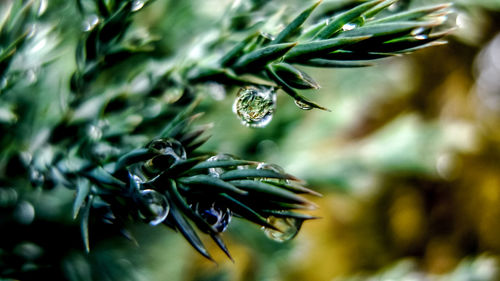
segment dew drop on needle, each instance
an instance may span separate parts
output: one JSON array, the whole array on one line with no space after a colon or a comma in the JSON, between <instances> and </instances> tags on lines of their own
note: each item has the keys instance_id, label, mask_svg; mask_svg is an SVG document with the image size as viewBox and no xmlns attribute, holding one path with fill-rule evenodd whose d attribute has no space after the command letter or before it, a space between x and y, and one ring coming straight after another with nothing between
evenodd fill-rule
<instances>
[{"instance_id":1,"label":"dew drop on needle","mask_svg":"<svg viewBox=\"0 0 500 281\"><path fill-rule=\"evenodd\" d=\"M273 88L259 88L252 86L241 88L233 105L233 111L238 117L244 125L251 127L264 127L270 123L276 108L276 94Z\"/></svg>"}]
</instances>

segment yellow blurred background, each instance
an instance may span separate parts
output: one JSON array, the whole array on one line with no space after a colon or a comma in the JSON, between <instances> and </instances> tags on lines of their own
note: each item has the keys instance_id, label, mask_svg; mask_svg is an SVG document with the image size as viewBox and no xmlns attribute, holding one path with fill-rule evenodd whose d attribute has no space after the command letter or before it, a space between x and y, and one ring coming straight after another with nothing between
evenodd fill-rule
<instances>
[{"instance_id":1,"label":"yellow blurred background","mask_svg":"<svg viewBox=\"0 0 500 281\"><path fill-rule=\"evenodd\" d=\"M310 213L322 218L306 222L296 239L283 245L257 238L259 230L253 226L235 226L225 234L236 263L226 262L222 255L218 258L219 266L196 257L186 268L191 272L186 280L309 280L313 281L338 280L499 280L500 222L500 1L456 1L454 5L457 28L447 39L449 44L419 51L414 54L381 61L369 68L322 70L307 69L322 87L320 91L308 93L308 97L329 108L333 112L301 111L286 97L279 97L276 115L272 123L264 129L250 129L239 125L236 118L221 117L230 112L232 97L225 98L205 119L214 122L214 132L207 148L280 164L288 171L308 181L310 187L323 193L323 198L311 198L320 207ZM411 1L410 7L433 3L437 1Z\"/></svg>"}]
</instances>

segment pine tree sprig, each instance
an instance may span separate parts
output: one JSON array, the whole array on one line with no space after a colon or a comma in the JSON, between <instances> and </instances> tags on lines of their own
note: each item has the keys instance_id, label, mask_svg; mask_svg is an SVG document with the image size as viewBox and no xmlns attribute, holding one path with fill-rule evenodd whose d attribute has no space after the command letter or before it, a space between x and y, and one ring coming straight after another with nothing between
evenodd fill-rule
<instances>
[{"instance_id":1,"label":"pine tree sprig","mask_svg":"<svg viewBox=\"0 0 500 281\"><path fill-rule=\"evenodd\" d=\"M154 226L163 225L179 232L194 249L208 259L212 259L199 234L207 234L228 257L232 258L222 236L234 217L258 224L270 238L282 242L295 237L304 221L318 218L300 212L306 209L313 209L317 206L305 197L321 195L306 187L304 182L275 165L242 159L231 155L203 152L200 148L208 139L209 125L193 128L193 124L200 119L197 85L212 81L220 85L242 87L242 91L251 93L278 88L291 97L300 108L328 110L304 97L301 90L320 89L319 83L299 65L330 67L364 67L379 59L406 54L420 49L442 44L441 39L450 33L444 18L450 13L450 4L444 4L420 8L383 17L379 14L396 0L371 0L331 15L315 16L324 19L311 23L312 15L321 12L321 0L302 11L280 30L274 30L273 34L254 30L265 25L256 23L249 30L232 28L241 38L232 42L231 35L222 34L209 43L215 50L218 46L222 51L194 63L181 56L161 59L168 66L160 70L155 59L144 59L154 50L157 38L148 34L137 38L133 27L134 16L152 1L116 0L77 0L76 4L81 16L89 20L74 47L75 65L71 72L68 100L62 99L61 116L44 121L42 128L26 117L20 127L13 130L17 117L15 99L5 99L5 93L15 82L16 72L11 67L14 60L34 37L29 26L38 20L37 1L7 1L1 3L0 30L0 127L1 131L0 184L20 185L22 189L50 190L55 187L64 187L75 192L70 215L80 227L84 251L90 251L94 242L93 227L105 224L114 227L116 233L134 241L126 225L144 223ZM131 69L121 69L128 79L108 80L122 64L129 63L134 59L140 62ZM268 112L252 111L251 115L264 119L274 110L272 101L264 100L263 104L271 104ZM134 78L143 81L146 87L133 88ZM30 93L19 91L22 99L31 100Z\"/></svg>"},{"instance_id":2,"label":"pine tree sprig","mask_svg":"<svg viewBox=\"0 0 500 281\"><path fill-rule=\"evenodd\" d=\"M191 72L187 79L192 82L213 81L231 86L239 86L243 81L230 77L229 73L253 75L282 90L293 98L303 108L325 109L309 101L295 91L304 89L312 80L311 76L299 69L295 65L332 68L359 67L372 66L365 61L411 53L420 49L443 44L438 40L449 34L453 29L445 20L451 12L451 4L441 4L414 9L383 17L376 16L398 0L370 0L359 4L352 8L341 12L308 27L306 22L320 5L321 0L303 11L279 32L274 39L267 40L263 33L253 33L235 46L218 61L209 66L207 72ZM295 68L295 73L303 73L300 75L293 75L283 69L283 61ZM319 88L317 82L314 88Z\"/></svg>"}]
</instances>

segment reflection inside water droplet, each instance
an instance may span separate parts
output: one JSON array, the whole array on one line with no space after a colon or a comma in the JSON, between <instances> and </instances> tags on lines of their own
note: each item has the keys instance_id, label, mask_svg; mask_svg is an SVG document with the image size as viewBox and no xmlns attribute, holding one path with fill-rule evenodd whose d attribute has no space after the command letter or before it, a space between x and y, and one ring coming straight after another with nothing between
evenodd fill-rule
<instances>
[{"instance_id":1,"label":"reflection inside water droplet","mask_svg":"<svg viewBox=\"0 0 500 281\"><path fill-rule=\"evenodd\" d=\"M297 100L294 101L295 103L300 109L305 110L311 110L313 107L301 101Z\"/></svg>"},{"instance_id":2,"label":"reflection inside water droplet","mask_svg":"<svg viewBox=\"0 0 500 281\"><path fill-rule=\"evenodd\" d=\"M267 222L272 225L279 229L280 231L265 227L263 228L266 235L270 238L278 242L285 242L295 237L300 229L303 222L303 220L294 218L284 218L271 216L267 218Z\"/></svg>"},{"instance_id":3,"label":"reflection inside water droplet","mask_svg":"<svg viewBox=\"0 0 500 281\"><path fill-rule=\"evenodd\" d=\"M269 124L273 116L273 114L276 108L276 95L273 88L258 88L251 86L240 89L238 95L233 105L233 112L235 112L244 125L252 127L264 127Z\"/></svg>"},{"instance_id":4,"label":"reflection inside water droplet","mask_svg":"<svg viewBox=\"0 0 500 281\"><path fill-rule=\"evenodd\" d=\"M150 225L157 225L164 221L167 216L169 212L169 205L165 196L162 195L156 191L151 189L148 189L140 191L141 199L148 209L150 214L142 214L146 219Z\"/></svg>"}]
</instances>

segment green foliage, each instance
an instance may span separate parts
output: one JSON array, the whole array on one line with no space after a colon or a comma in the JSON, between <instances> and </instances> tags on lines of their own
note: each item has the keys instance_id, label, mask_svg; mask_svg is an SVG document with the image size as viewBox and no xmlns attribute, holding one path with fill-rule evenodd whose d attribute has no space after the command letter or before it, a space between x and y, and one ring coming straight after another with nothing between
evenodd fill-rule
<instances>
[{"instance_id":1,"label":"green foliage","mask_svg":"<svg viewBox=\"0 0 500 281\"><path fill-rule=\"evenodd\" d=\"M450 32L452 27L446 27L445 23L446 15L450 13L448 4L444 4L421 8L388 16L376 17L381 12L396 1L390 0L372 0L342 12L317 23L304 27L306 21L321 1L304 10L273 38L273 34L255 33L239 43L220 59L203 66L210 71L191 71L192 75L187 77L191 81L213 81L224 84L232 83L234 79L228 73L248 74L281 88L298 103L314 108L327 109L307 100L296 91L304 89L304 85L310 85L311 77L302 70L294 69L302 75L288 75L283 72L283 63L291 64L288 69L294 65L301 65L317 67L355 67L370 66L364 61L408 53L424 47L442 44L443 42L438 40Z\"/></svg>"},{"instance_id":2,"label":"green foliage","mask_svg":"<svg viewBox=\"0 0 500 281\"><path fill-rule=\"evenodd\" d=\"M135 241L127 228L141 222L155 226L161 224L179 232L192 247L207 259L213 259L198 234L206 233L227 256L232 258L221 236L234 216L262 226L269 237L281 242L293 238L300 229L304 221L317 218L297 211L316 207L304 195L320 195L306 187L304 182L275 165L240 159L231 155L201 151L200 147L207 141L206 133L208 126L195 126L199 113L197 85L209 82L224 86L250 86L281 89L304 109L327 109L303 97L298 91L319 88L319 84L298 65L321 67L353 67L366 66L366 61L397 55L433 45L449 32L441 18L448 13L448 5L440 5L382 17L376 15L395 1L371 0L307 26L307 22L321 2L314 4L302 12L275 35L256 31L257 27L243 28L231 27L232 34L220 33L207 43L194 46L215 54L196 61L184 58L180 51L170 58L162 57L157 37L141 32L134 24L135 16L152 1L120 0L114 1L90 0L61 5L38 1L3 1L0 22L0 79L1 83L0 126L1 135L0 186L6 192L12 190L24 199L17 202L0 202L3 214L10 219L22 202L28 202L33 190L46 192L63 187L75 194L71 206L72 219L78 219L85 251L91 251L94 237L92 230L108 225L113 232ZM31 25L41 25L49 17L63 14L85 19L84 30L70 38L76 42L68 45L75 58L75 65L55 82L47 77L36 86L53 89L58 83L62 93L31 96L32 85L23 80L32 69L12 68L14 60L24 55L26 45L36 43L38 30L30 30ZM28 270L2 260L2 275L14 278L29 277L43 266ZM51 51L59 45L55 43L36 59L32 68L47 68L50 75L55 68ZM2 229L24 230L23 220L1 220ZM4 244L19 242L13 234L1 244L8 256L13 247ZM54 27L43 36L55 32L61 37L63 33ZM60 99L58 111L52 112L55 99ZM25 215L28 226L34 217ZM49 15L42 15L49 4Z\"/></svg>"}]
</instances>

